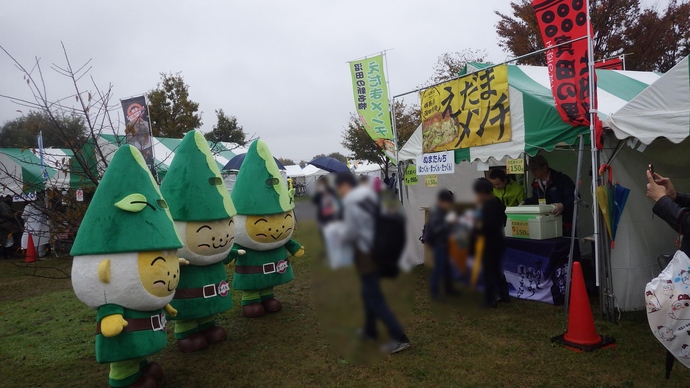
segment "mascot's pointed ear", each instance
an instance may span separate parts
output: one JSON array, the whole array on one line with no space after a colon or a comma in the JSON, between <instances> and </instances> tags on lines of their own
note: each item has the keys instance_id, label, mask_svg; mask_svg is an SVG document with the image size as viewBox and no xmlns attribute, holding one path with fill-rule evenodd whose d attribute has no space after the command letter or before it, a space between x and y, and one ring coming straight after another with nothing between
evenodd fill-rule
<instances>
[{"instance_id":1,"label":"mascot's pointed ear","mask_svg":"<svg viewBox=\"0 0 690 388\"><path fill-rule=\"evenodd\" d=\"M108 284L110 281L110 259L104 259L98 266L98 277L101 282Z\"/></svg>"}]
</instances>

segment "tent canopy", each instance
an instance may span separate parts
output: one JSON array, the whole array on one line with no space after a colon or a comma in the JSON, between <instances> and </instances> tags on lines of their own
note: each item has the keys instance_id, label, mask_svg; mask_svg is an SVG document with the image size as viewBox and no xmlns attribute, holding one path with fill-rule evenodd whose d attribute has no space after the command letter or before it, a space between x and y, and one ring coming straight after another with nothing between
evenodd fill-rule
<instances>
[{"instance_id":1,"label":"tent canopy","mask_svg":"<svg viewBox=\"0 0 690 388\"><path fill-rule=\"evenodd\" d=\"M670 70L632 99L627 104L604 120L604 124L612 130L617 138L622 139L633 137L648 145L657 138L664 137L677 144L690 136L690 55Z\"/></svg>"},{"instance_id":2,"label":"tent canopy","mask_svg":"<svg viewBox=\"0 0 690 388\"><path fill-rule=\"evenodd\" d=\"M299 165L286 165L285 168L287 176L291 178L304 177L305 175L302 169Z\"/></svg>"},{"instance_id":3,"label":"tent canopy","mask_svg":"<svg viewBox=\"0 0 690 388\"><path fill-rule=\"evenodd\" d=\"M508 75L512 139L507 142L455 150L456 163L466 160L487 162L491 158L498 160L506 156L516 158L525 153L533 156L540 150L552 151L559 144L574 144L579 135L589 133L589 127L575 127L563 122L556 108L550 87L548 71L547 67L533 66L508 65ZM610 114L617 111L661 76L657 73L649 72L606 70L597 70L598 84L598 97L600 116L603 120ZM422 134L420 126L400 152L400 160L410 160L422 153L421 140ZM468 72L478 71L491 65L480 63L472 63L468 65Z\"/></svg>"},{"instance_id":4,"label":"tent canopy","mask_svg":"<svg viewBox=\"0 0 690 388\"><path fill-rule=\"evenodd\" d=\"M180 144L182 139L160 137L154 137L152 142L155 159L155 168L160 178L163 179L175 155L175 151ZM208 141L209 146L212 150L212 153L220 171L233 157L239 154L246 153L246 149L235 144L224 142L215 142ZM106 159L109 160L120 145L126 144L125 136L112 134L101 134L98 141Z\"/></svg>"}]
</instances>

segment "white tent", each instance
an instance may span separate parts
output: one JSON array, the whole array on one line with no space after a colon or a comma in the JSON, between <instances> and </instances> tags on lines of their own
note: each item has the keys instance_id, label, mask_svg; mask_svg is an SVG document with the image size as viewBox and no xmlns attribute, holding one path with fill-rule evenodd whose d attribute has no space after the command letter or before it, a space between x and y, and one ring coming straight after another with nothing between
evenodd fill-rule
<instances>
[{"instance_id":1,"label":"white tent","mask_svg":"<svg viewBox=\"0 0 690 388\"><path fill-rule=\"evenodd\" d=\"M422 125L420 124L398 153L398 159L401 161L413 160L421 153L422 147Z\"/></svg>"},{"instance_id":2,"label":"white tent","mask_svg":"<svg viewBox=\"0 0 690 388\"><path fill-rule=\"evenodd\" d=\"M364 162L359 164L355 170L354 173L359 176L360 175L365 175L371 178L377 177L383 181L384 174L379 165L371 163Z\"/></svg>"},{"instance_id":3,"label":"white tent","mask_svg":"<svg viewBox=\"0 0 690 388\"><path fill-rule=\"evenodd\" d=\"M679 192L690 192L690 175L686 172L690 162L690 138L690 56L686 58L640 93L627 104L604 120L604 125L610 128L618 139L627 139L625 145L611 163L615 181L632 190L617 229L615 248L611 250L611 257L614 292L619 307L623 310L645 309L644 291L646 283L659 274L660 270L657 259L659 255L672 253L676 250L675 241L677 235L667 224L652 214L652 202L646 196L646 179L645 172L649 163L654 164L656 171L662 175L670 177ZM615 139L610 139L602 152L605 161L612 157L617 144Z\"/></svg>"},{"instance_id":4,"label":"white tent","mask_svg":"<svg viewBox=\"0 0 690 388\"><path fill-rule=\"evenodd\" d=\"M660 78L635 97L625 106L604 120L605 125L612 129L617 138L621 139L633 137L648 145L657 138L664 137L675 143L679 143L688 137L690 133L690 56L688 56Z\"/></svg>"},{"instance_id":5,"label":"white tent","mask_svg":"<svg viewBox=\"0 0 690 388\"><path fill-rule=\"evenodd\" d=\"M315 183L317 179L321 176L329 174L328 172L312 165L311 164L307 164L302 171L304 175L305 179L305 184L307 193L310 194L314 192L315 188Z\"/></svg>"},{"instance_id":6,"label":"white tent","mask_svg":"<svg viewBox=\"0 0 690 388\"><path fill-rule=\"evenodd\" d=\"M302 169L299 165L287 165L285 166L287 177L293 178L304 177L304 173Z\"/></svg>"}]
</instances>

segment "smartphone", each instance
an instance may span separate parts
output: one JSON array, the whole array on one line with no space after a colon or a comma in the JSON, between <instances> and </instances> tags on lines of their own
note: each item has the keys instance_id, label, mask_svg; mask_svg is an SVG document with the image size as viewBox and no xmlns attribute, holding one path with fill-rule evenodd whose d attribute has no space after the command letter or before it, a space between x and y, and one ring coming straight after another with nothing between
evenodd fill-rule
<instances>
[{"instance_id":1,"label":"smartphone","mask_svg":"<svg viewBox=\"0 0 690 388\"><path fill-rule=\"evenodd\" d=\"M648 169L650 172L653 178L655 173L653 164L649 163L651 164L648 164Z\"/></svg>"}]
</instances>

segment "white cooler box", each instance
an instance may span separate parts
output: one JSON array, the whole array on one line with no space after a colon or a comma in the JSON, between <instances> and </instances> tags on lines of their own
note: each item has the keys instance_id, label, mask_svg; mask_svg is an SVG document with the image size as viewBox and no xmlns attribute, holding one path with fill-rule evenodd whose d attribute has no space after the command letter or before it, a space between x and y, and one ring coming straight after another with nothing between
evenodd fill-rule
<instances>
[{"instance_id":1,"label":"white cooler box","mask_svg":"<svg viewBox=\"0 0 690 388\"><path fill-rule=\"evenodd\" d=\"M562 217L551 215L554 205L536 205L530 206L507 207L505 212L508 219L505 228L505 235L508 237L530 239L541 240L555 238L563 236L562 223Z\"/></svg>"}]
</instances>

